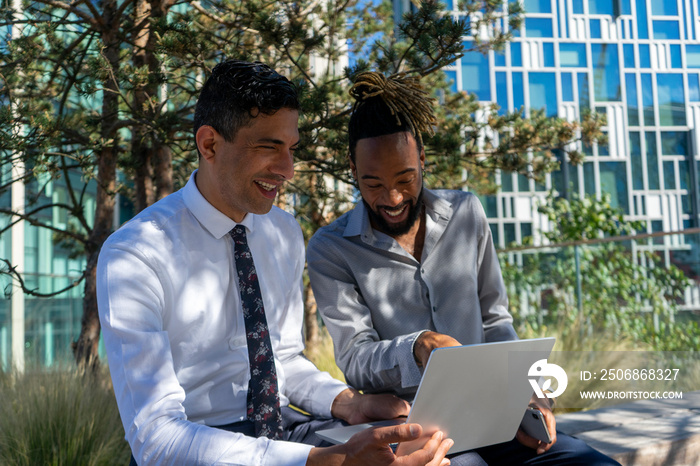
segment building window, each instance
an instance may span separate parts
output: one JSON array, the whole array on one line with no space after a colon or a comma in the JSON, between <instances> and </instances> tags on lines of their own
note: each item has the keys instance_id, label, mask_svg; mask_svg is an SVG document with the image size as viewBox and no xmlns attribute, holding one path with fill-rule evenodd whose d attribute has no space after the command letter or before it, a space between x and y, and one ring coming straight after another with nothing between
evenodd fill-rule
<instances>
[{"instance_id":1,"label":"building window","mask_svg":"<svg viewBox=\"0 0 700 466\"><path fill-rule=\"evenodd\" d=\"M620 77L617 46L605 44L591 44L591 51L594 82L594 91L596 102L615 101L621 101Z\"/></svg>"},{"instance_id":2,"label":"building window","mask_svg":"<svg viewBox=\"0 0 700 466\"><path fill-rule=\"evenodd\" d=\"M647 126L652 126L655 124L655 120L653 102L654 102L653 95L653 89L651 75L649 74L642 74L641 77L642 101L644 118L644 124Z\"/></svg>"},{"instance_id":3,"label":"building window","mask_svg":"<svg viewBox=\"0 0 700 466\"><path fill-rule=\"evenodd\" d=\"M629 136L631 167L632 184L634 190L644 190L644 172L642 160L641 145L641 141L639 132L630 132Z\"/></svg>"},{"instance_id":4,"label":"building window","mask_svg":"<svg viewBox=\"0 0 700 466\"><path fill-rule=\"evenodd\" d=\"M657 74L657 90L659 105L659 124L663 126L682 126L686 124L685 101L683 87L683 76L680 74Z\"/></svg>"},{"instance_id":5,"label":"building window","mask_svg":"<svg viewBox=\"0 0 700 466\"><path fill-rule=\"evenodd\" d=\"M675 0L651 0L651 9L653 15L666 16L677 16L678 14L677 4Z\"/></svg>"},{"instance_id":6,"label":"building window","mask_svg":"<svg viewBox=\"0 0 700 466\"><path fill-rule=\"evenodd\" d=\"M646 6L646 0L637 0L636 3L637 21L637 25L638 39L649 39L648 30L648 16Z\"/></svg>"},{"instance_id":7,"label":"building window","mask_svg":"<svg viewBox=\"0 0 700 466\"><path fill-rule=\"evenodd\" d=\"M542 44L543 48L544 63L544 67L554 67L555 65L554 48L554 44L550 42L546 42Z\"/></svg>"},{"instance_id":8,"label":"building window","mask_svg":"<svg viewBox=\"0 0 700 466\"><path fill-rule=\"evenodd\" d=\"M629 126L639 126L639 110L637 92L636 76L633 74L625 74L626 88L627 109L628 121Z\"/></svg>"},{"instance_id":9,"label":"building window","mask_svg":"<svg viewBox=\"0 0 700 466\"><path fill-rule=\"evenodd\" d=\"M475 51L465 53L461 60L462 64L462 90L476 94L478 100L485 101L491 101L490 82L488 57ZM465 43L466 48L471 47L471 43Z\"/></svg>"},{"instance_id":10,"label":"building window","mask_svg":"<svg viewBox=\"0 0 700 466\"><path fill-rule=\"evenodd\" d=\"M526 13L552 13L551 0L524 0L524 9Z\"/></svg>"},{"instance_id":11,"label":"building window","mask_svg":"<svg viewBox=\"0 0 700 466\"><path fill-rule=\"evenodd\" d=\"M511 66L516 67L522 67L522 56L521 43L517 42L510 43L511 61Z\"/></svg>"},{"instance_id":12,"label":"building window","mask_svg":"<svg viewBox=\"0 0 700 466\"><path fill-rule=\"evenodd\" d=\"M623 44L624 66L626 68L636 68L636 62L635 57L634 48L633 44Z\"/></svg>"},{"instance_id":13,"label":"building window","mask_svg":"<svg viewBox=\"0 0 700 466\"><path fill-rule=\"evenodd\" d=\"M627 189L627 178L625 168L625 164L621 162L602 162L599 164L600 172L600 191L611 194L611 203L612 207L618 207L622 209L625 214L629 214L628 196Z\"/></svg>"},{"instance_id":14,"label":"building window","mask_svg":"<svg viewBox=\"0 0 700 466\"><path fill-rule=\"evenodd\" d=\"M639 44L639 52L640 68L651 68L650 50L648 44Z\"/></svg>"},{"instance_id":15,"label":"building window","mask_svg":"<svg viewBox=\"0 0 700 466\"><path fill-rule=\"evenodd\" d=\"M614 6L615 1L605 0L589 0L589 14L614 15Z\"/></svg>"},{"instance_id":16,"label":"building window","mask_svg":"<svg viewBox=\"0 0 700 466\"><path fill-rule=\"evenodd\" d=\"M519 72L512 72L513 90L513 107L516 111L521 109L524 105L524 94L523 73Z\"/></svg>"},{"instance_id":17,"label":"building window","mask_svg":"<svg viewBox=\"0 0 700 466\"><path fill-rule=\"evenodd\" d=\"M572 74L570 73L561 73L562 100L565 102L574 102L574 97L573 89Z\"/></svg>"},{"instance_id":18,"label":"building window","mask_svg":"<svg viewBox=\"0 0 700 466\"><path fill-rule=\"evenodd\" d=\"M507 76L505 72L497 72L495 77L496 79L496 101L499 106L498 114L503 115L509 110L508 105L508 93Z\"/></svg>"},{"instance_id":19,"label":"building window","mask_svg":"<svg viewBox=\"0 0 700 466\"><path fill-rule=\"evenodd\" d=\"M676 44L670 44L671 66L673 68L682 68L681 49L680 45Z\"/></svg>"},{"instance_id":20,"label":"building window","mask_svg":"<svg viewBox=\"0 0 700 466\"><path fill-rule=\"evenodd\" d=\"M549 38L553 37L553 30L551 18L533 18L527 17L524 22L525 26L525 36L532 38Z\"/></svg>"},{"instance_id":21,"label":"building window","mask_svg":"<svg viewBox=\"0 0 700 466\"><path fill-rule=\"evenodd\" d=\"M686 45L686 62L687 62L686 66L689 68L700 68L700 45Z\"/></svg>"},{"instance_id":22,"label":"building window","mask_svg":"<svg viewBox=\"0 0 700 466\"><path fill-rule=\"evenodd\" d=\"M660 187L658 160L657 151L656 136L656 132L646 132L645 135L647 162L647 175L650 190L658 190Z\"/></svg>"},{"instance_id":23,"label":"building window","mask_svg":"<svg viewBox=\"0 0 700 466\"><path fill-rule=\"evenodd\" d=\"M680 39L680 32L679 28L678 21L670 20L654 20L653 23L654 39L659 40L676 40Z\"/></svg>"},{"instance_id":24,"label":"building window","mask_svg":"<svg viewBox=\"0 0 700 466\"><path fill-rule=\"evenodd\" d=\"M660 131L661 143L661 155L675 155L686 156L688 152L687 148L688 138L688 133L685 131Z\"/></svg>"},{"instance_id":25,"label":"building window","mask_svg":"<svg viewBox=\"0 0 700 466\"><path fill-rule=\"evenodd\" d=\"M585 44L581 43L561 43L559 46L560 66L565 67L587 67L586 50Z\"/></svg>"},{"instance_id":26,"label":"building window","mask_svg":"<svg viewBox=\"0 0 700 466\"><path fill-rule=\"evenodd\" d=\"M696 102L700 101L700 84L699 75L694 73L688 75L689 99L689 101L693 101Z\"/></svg>"},{"instance_id":27,"label":"building window","mask_svg":"<svg viewBox=\"0 0 700 466\"><path fill-rule=\"evenodd\" d=\"M552 92L556 88L555 73L530 72L529 75L529 86L530 106L532 110L543 109L547 117L557 116L557 99L556 92Z\"/></svg>"}]
</instances>

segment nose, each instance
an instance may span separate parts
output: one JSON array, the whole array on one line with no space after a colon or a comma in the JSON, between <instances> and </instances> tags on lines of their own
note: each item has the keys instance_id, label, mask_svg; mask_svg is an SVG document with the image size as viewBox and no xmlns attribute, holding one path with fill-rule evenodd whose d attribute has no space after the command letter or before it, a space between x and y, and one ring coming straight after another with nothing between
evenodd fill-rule
<instances>
[{"instance_id":1,"label":"nose","mask_svg":"<svg viewBox=\"0 0 700 466\"><path fill-rule=\"evenodd\" d=\"M287 149L280 152L278 157L276 158L275 163L271 168L271 170L273 173L282 177L286 180L288 180L292 178L294 174L294 159L293 150Z\"/></svg>"},{"instance_id":2,"label":"nose","mask_svg":"<svg viewBox=\"0 0 700 466\"><path fill-rule=\"evenodd\" d=\"M392 207L399 205L403 201L403 197L402 193L398 190L394 188L391 188L385 192L387 192L388 201L387 205L391 206Z\"/></svg>"}]
</instances>

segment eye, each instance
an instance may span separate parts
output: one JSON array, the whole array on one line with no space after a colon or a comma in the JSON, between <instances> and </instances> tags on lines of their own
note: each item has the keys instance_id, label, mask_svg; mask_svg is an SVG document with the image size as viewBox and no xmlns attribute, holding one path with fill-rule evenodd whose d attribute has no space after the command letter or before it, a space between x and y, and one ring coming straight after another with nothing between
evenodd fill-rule
<instances>
[{"instance_id":1,"label":"eye","mask_svg":"<svg viewBox=\"0 0 700 466\"><path fill-rule=\"evenodd\" d=\"M400 180L399 183L400 184L404 185L413 183L414 182L414 178L412 176L412 178L404 180Z\"/></svg>"}]
</instances>

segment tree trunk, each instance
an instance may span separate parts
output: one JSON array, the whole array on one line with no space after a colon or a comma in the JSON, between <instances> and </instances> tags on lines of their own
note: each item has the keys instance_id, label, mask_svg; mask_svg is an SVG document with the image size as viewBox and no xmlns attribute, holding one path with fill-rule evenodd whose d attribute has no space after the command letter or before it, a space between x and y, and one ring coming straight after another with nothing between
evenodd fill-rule
<instances>
[{"instance_id":1,"label":"tree trunk","mask_svg":"<svg viewBox=\"0 0 700 466\"><path fill-rule=\"evenodd\" d=\"M319 329L317 313L317 305L310 285L307 281L304 291L305 307L305 317L304 317L306 336L306 344L308 349L315 349L319 342ZM317 175L313 173L308 176L309 203L310 203L308 214L312 227L311 231L314 232L325 223L322 210L319 206L317 200L316 191Z\"/></svg>"},{"instance_id":2,"label":"tree trunk","mask_svg":"<svg viewBox=\"0 0 700 466\"><path fill-rule=\"evenodd\" d=\"M116 175L117 159L117 134L115 128L119 118L117 84L109 78L103 83L101 135L103 141L114 139L109 145L102 146L96 155L98 166L97 179L97 191L95 207L95 221L86 246L87 261L81 330L78 340L72 344L74 357L79 367L86 368L95 368L99 365L98 350L100 328L96 292L96 269L98 256L102 245L112 231L115 200ZM110 0L105 3L103 21L110 28L101 32L105 46L103 53L105 58L113 69L117 69L119 65L118 18L114 17L117 7L115 0Z\"/></svg>"},{"instance_id":3,"label":"tree trunk","mask_svg":"<svg viewBox=\"0 0 700 466\"><path fill-rule=\"evenodd\" d=\"M134 45L132 57L134 67L140 71L146 66L148 70L147 81L135 88L132 106L137 115L143 115L131 127L132 137L131 158L135 171L135 212L139 212L155 202L155 192L153 182L153 137L152 130L142 122L152 121L154 114L150 99L158 89L152 84L153 54L150 46L151 29L149 19L151 15L152 7L149 0L136 0L134 11Z\"/></svg>"},{"instance_id":4,"label":"tree trunk","mask_svg":"<svg viewBox=\"0 0 700 466\"><path fill-rule=\"evenodd\" d=\"M155 201L160 200L173 192L172 151L169 147L161 143L160 142L156 154L156 164L154 173L155 179Z\"/></svg>"},{"instance_id":5,"label":"tree trunk","mask_svg":"<svg viewBox=\"0 0 700 466\"><path fill-rule=\"evenodd\" d=\"M310 352L314 352L317 348L319 341L319 330L317 318L317 305L312 291L310 285L307 284L304 289L304 295L305 311L304 318L306 351Z\"/></svg>"}]
</instances>

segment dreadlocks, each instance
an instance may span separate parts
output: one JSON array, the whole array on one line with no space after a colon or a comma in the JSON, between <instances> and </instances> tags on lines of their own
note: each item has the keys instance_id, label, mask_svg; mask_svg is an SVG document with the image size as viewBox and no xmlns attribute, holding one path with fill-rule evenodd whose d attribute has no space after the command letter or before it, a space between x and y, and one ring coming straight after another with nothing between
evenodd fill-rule
<instances>
[{"instance_id":1,"label":"dreadlocks","mask_svg":"<svg viewBox=\"0 0 700 466\"><path fill-rule=\"evenodd\" d=\"M435 100L421 86L419 77L398 73L388 77L376 72L364 72L359 74L349 92L355 100L349 126L350 155L353 162L355 158L355 147L358 140L406 131L410 132L416 139L419 149L423 146L422 133L434 134L433 126L436 122L432 105Z\"/></svg>"}]
</instances>

